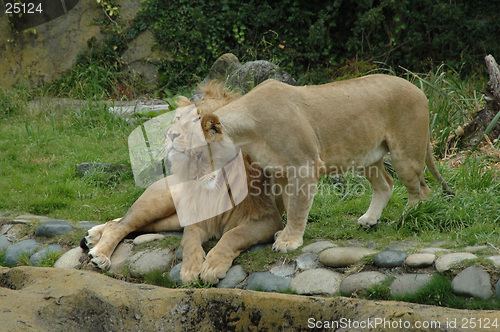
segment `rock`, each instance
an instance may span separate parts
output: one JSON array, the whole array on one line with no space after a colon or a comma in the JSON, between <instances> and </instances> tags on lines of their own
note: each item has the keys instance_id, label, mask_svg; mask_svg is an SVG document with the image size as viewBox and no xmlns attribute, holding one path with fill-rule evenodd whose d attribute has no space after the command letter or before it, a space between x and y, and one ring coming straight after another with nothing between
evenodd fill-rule
<instances>
[{"instance_id":1,"label":"rock","mask_svg":"<svg viewBox=\"0 0 500 332\"><path fill-rule=\"evenodd\" d=\"M10 246L12 244L11 242L6 235L1 235L0 238L0 250L3 250Z\"/></svg>"},{"instance_id":2,"label":"rock","mask_svg":"<svg viewBox=\"0 0 500 332\"><path fill-rule=\"evenodd\" d=\"M485 258L489 260L490 260L496 268L500 268L500 255L496 255L498 256L491 256Z\"/></svg>"},{"instance_id":3,"label":"rock","mask_svg":"<svg viewBox=\"0 0 500 332\"><path fill-rule=\"evenodd\" d=\"M88 162L84 163L76 164L76 171L79 176L83 176L89 172L93 172L97 171L109 173L116 173L124 171L130 170L129 166L124 164L104 163L97 163Z\"/></svg>"},{"instance_id":4,"label":"rock","mask_svg":"<svg viewBox=\"0 0 500 332\"><path fill-rule=\"evenodd\" d=\"M78 223L78 227L81 228L86 229L90 229L101 224L98 223L89 221L82 221Z\"/></svg>"},{"instance_id":5,"label":"rock","mask_svg":"<svg viewBox=\"0 0 500 332\"><path fill-rule=\"evenodd\" d=\"M183 257L183 251L181 246L179 246L176 251L176 255L175 256L178 261L182 261Z\"/></svg>"},{"instance_id":6,"label":"rock","mask_svg":"<svg viewBox=\"0 0 500 332\"><path fill-rule=\"evenodd\" d=\"M30 257L30 261L32 265L36 266L41 261L47 257L52 253L57 253L61 251L62 251L62 246L58 244L50 244L46 246L39 250Z\"/></svg>"},{"instance_id":7,"label":"rock","mask_svg":"<svg viewBox=\"0 0 500 332\"><path fill-rule=\"evenodd\" d=\"M407 266L415 268L427 267L433 264L436 257L434 254L430 253L417 253L415 254L411 254L406 258L404 262Z\"/></svg>"},{"instance_id":8,"label":"rock","mask_svg":"<svg viewBox=\"0 0 500 332\"><path fill-rule=\"evenodd\" d=\"M314 322L339 320L344 317L357 322L366 322L375 318L392 323L405 326L414 322L438 322L443 330L447 321L468 321L472 314L476 321L493 321L498 318L498 310L461 310L394 301L375 301L335 296L322 298L284 294L213 288L209 289L172 289L142 284L130 283L108 277L103 274L81 270L63 270L51 268L17 267L12 269L0 267L0 320L3 331L182 331L304 331L311 330L309 318Z\"/></svg>"},{"instance_id":9,"label":"rock","mask_svg":"<svg viewBox=\"0 0 500 332\"><path fill-rule=\"evenodd\" d=\"M345 278L342 282L340 286L340 291L342 295L349 296L359 291L365 290L374 286L382 283L390 277L380 272L376 271L370 271L368 272L362 272L350 275Z\"/></svg>"},{"instance_id":10,"label":"rock","mask_svg":"<svg viewBox=\"0 0 500 332\"><path fill-rule=\"evenodd\" d=\"M76 247L64 253L59 259L58 259L54 265L55 268L68 269L72 269L76 268L81 265L80 259L82 256L86 256L82 249L80 247Z\"/></svg>"},{"instance_id":11,"label":"rock","mask_svg":"<svg viewBox=\"0 0 500 332\"><path fill-rule=\"evenodd\" d=\"M451 251L448 249L441 248L435 247L427 247L429 248L424 248L420 250L419 249L419 253L429 253L433 254L440 253L447 253Z\"/></svg>"},{"instance_id":12,"label":"rock","mask_svg":"<svg viewBox=\"0 0 500 332\"><path fill-rule=\"evenodd\" d=\"M267 245L268 244L266 244L260 243L262 244L258 244L254 245L247 250L250 252L264 249Z\"/></svg>"},{"instance_id":13,"label":"rock","mask_svg":"<svg viewBox=\"0 0 500 332\"><path fill-rule=\"evenodd\" d=\"M143 234L138 236L133 240L133 244L135 245L139 245L150 242L164 239L165 237L165 235L161 234Z\"/></svg>"},{"instance_id":14,"label":"rock","mask_svg":"<svg viewBox=\"0 0 500 332\"><path fill-rule=\"evenodd\" d=\"M40 216L31 214L24 214L16 217L15 219L35 219L39 220L43 219L47 219L48 218L44 216Z\"/></svg>"},{"instance_id":15,"label":"rock","mask_svg":"<svg viewBox=\"0 0 500 332\"><path fill-rule=\"evenodd\" d=\"M0 226L0 236L2 236L8 233L11 228L15 226L11 224L5 224Z\"/></svg>"},{"instance_id":16,"label":"rock","mask_svg":"<svg viewBox=\"0 0 500 332\"><path fill-rule=\"evenodd\" d=\"M391 245L386 247L386 250L392 251L395 250L402 250L415 248L415 246L414 245L404 244L399 244L397 245Z\"/></svg>"},{"instance_id":17,"label":"rock","mask_svg":"<svg viewBox=\"0 0 500 332\"><path fill-rule=\"evenodd\" d=\"M176 265L170 270L169 275L170 280L178 284L182 284L182 281L180 275L181 270L182 266L182 263L180 263Z\"/></svg>"},{"instance_id":18,"label":"rock","mask_svg":"<svg viewBox=\"0 0 500 332\"><path fill-rule=\"evenodd\" d=\"M404 252L395 250L388 250L381 252L376 255L374 260L374 264L379 267L390 268L394 267L398 267L402 265L404 261L408 256L409 255Z\"/></svg>"},{"instance_id":19,"label":"rock","mask_svg":"<svg viewBox=\"0 0 500 332\"><path fill-rule=\"evenodd\" d=\"M316 294L334 294L338 292L342 278L342 274L330 270L328 269L321 268L304 271L300 273L291 281L290 288L300 294L305 294L309 295Z\"/></svg>"},{"instance_id":20,"label":"rock","mask_svg":"<svg viewBox=\"0 0 500 332\"><path fill-rule=\"evenodd\" d=\"M319 256L319 261L325 265L332 267L343 267L351 265L356 263L364 257L368 255L376 253L375 251L369 249L357 247L340 247L336 248L332 248L324 250Z\"/></svg>"},{"instance_id":21,"label":"rock","mask_svg":"<svg viewBox=\"0 0 500 332\"><path fill-rule=\"evenodd\" d=\"M217 286L219 288L234 288L243 281L244 281L248 274L244 271L241 265L235 265L230 268L226 274L226 276L221 280L219 282Z\"/></svg>"},{"instance_id":22,"label":"rock","mask_svg":"<svg viewBox=\"0 0 500 332\"><path fill-rule=\"evenodd\" d=\"M166 270L171 264L173 260L173 254L171 250L167 248L163 249L159 249L151 251L146 251L137 253L131 257L129 265L131 274L135 276L142 276L154 270Z\"/></svg>"},{"instance_id":23,"label":"rock","mask_svg":"<svg viewBox=\"0 0 500 332\"><path fill-rule=\"evenodd\" d=\"M33 239L27 239L14 244L5 249L5 262L10 266L15 266L18 262L21 255L28 253L30 257L35 251L35 250L42 245Z\"/></svg>"},{"instance_id":24,"label":"rock","mask_svg":"<svg viewBox=\"0 0 500 332\"><path fill-rule=\"evenodd\" d=\"M50 220L41 225L36 228L35 232L35 236L40 237L38 236L52 237L61 235L65 234L69 232L73 229L73 226L63 220Z\"/></svg>"},{"instance_id":25,"label":"rock","mask_svg":"<svg viewBox=\"0 0 500 332\"><path fill-rule=\"evenodd\" d=\"M205 80L217 80L222 82L226 82L227 78L233 74L237 69L241 67L241 63L235 55L231 53L226 53L219 57L213 64L210 70L209 74Z\"/></svg>"},{"instance_id":26,"label":"rock","mask_svg":"<svg viewBox=\"0 0 500 332\"><path fill-rule=\"evenodd\" d=\"M489 249L490 248L486 245L478 245L476 246L468 246L462 249L465 251L470 252L475 252L477 251Z\"/></svg>"},{"instance_id":27,"label":"rock","mask_svg":"<svg viewBox=\"0 0 500 332\"><path fill-rule=\"evenodd\" d=\"M297 270L297 265L295 261L291 261L284 264L279 264L271 268L270 271L273 274L277 276L284 277L289 277L293 275Z\"/></svg>"},{"instance_id":28,"label":"rock","mask_svg":"<svg viewBox=\"0 0 500 332\"><path fill-rule=\"evenodd\" d=\"M408 274L398 275L392 283L390 289L392 295L402 296L408 294L414 294L430 282L432 278L432 274L424 274L420 273L418 274Z\"/></svg>"},{"instance_id":29,"label":"rock","mask_svg":"<svg viewBox=\"0 0 500 332\"><path fill-rule=\"evenodd\" d=\"M485 300L489 299L493 294L491 287L491 283L489 274L480 266L470 266L464 270L454 278L451 285L454 294L458 295L471 296L477 297Z\"/></svg>"},{"instance_id":30,"label":"rock","mask_svg":"<svg viewBox=\"0 0 500 332\"><path fill-rule=\"evenodd\" d=\"M133 249L133 245L125 242L121 242L116 248L112 255L110 259L111 265L109 271L112 273L122 273L124 268L126 267L132 254Z\"/></svg>"},{"instance_id":31,"label":"rock","mask_svg":"<svg viewBox=\"0 0 500 332\"><path fill-rule=\"evenodd\" d=\"M258 290L268 292L275 292L283 290L288 289L292 280L291 278L285 277L280 277L273 274L269 272L255 272L249 277L245 290Z\"/></svg>"},{"instance_id":32,"label":"rock","mask_svg":"<svg viewBox=\"0 0 500 332\"><path fill-rule=\"evenodd\" d=\"M302 254L296 259L297 268L300 272L301 271L312 269L320 268L322 265L319 261L317 254L313 253L307 252Z\"/></svg>"},{"instance_id":33,"label":"rock","mask_svg":"<svg viewBox=\"0 0 500 332\"><path fill-rule=\"evenodd\" d=\"M234 87L237 87L245 92L249 91L256 86L268 79L274 79L281 82L292 85L297 85L297 82L286 72L276 65L264 60L259 60L255 61L251 61L244 64L235 70L227 79L227 84Z\"/></svg>"},{"instance_id":34,"label":"rock","mask_svg":"<svg viewBox=\"0 0 500 332\"><path fill-rule=\"evenodd\" d=\"M329 241L317 241L319 242L312 243L302 248L302 252L305 253L311 253L318 254L322 251L328 248L337 247L337 245Z\"/></svg>"},{"instance_id":35,"label":"rock","mask_svg":"<svg viewBox=\"0 0 500 332\"><path fill-rule=\"evenodd\" d=\"M476 255L469 253L449 253L451 254L446 254L437 258L435 262L435 266L437 271L439 272L443 272L448 270L452 268L452 266L462 261L469 259L476 259L477 257Z\"/></svg>"},{"instance_id":36,"label":"rock","mask_svg":"<svg viewBox=\"0 0 500 332\"><path fill-rule=\"evenodd\" d=\"M166 232L160 233L166 237L173 237L182 238L183 232L181 231L174 231L170 232Z\"/></svg>"}]
</instances>

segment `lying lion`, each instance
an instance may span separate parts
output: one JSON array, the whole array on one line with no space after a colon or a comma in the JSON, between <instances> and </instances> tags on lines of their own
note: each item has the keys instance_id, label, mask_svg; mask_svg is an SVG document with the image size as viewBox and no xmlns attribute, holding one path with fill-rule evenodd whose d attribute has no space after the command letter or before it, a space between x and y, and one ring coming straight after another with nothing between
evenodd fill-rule
<instances>
[{"instance_id":1,"label":"lying lion","mask_svg":"<svg viewBox=\"0 0 500 332\"><path fill-rule=\"evenodd\" d=\"M324 174L335 174L355 170L362 172L373 186L373 197L367 212L358 219L358 224L365 227L375 225L392 194L393 182L384 169L383 158L390 151L394 169L408 191L408 203L412 204L429 196L430 190L424 181L424 169L425 165L447 192L451 191L434 164L429 138L429 113L427 99L423 92L406 80L389 75L372 75L359 78L316 86L292 86L272 80L267 80L242 97L203 117L202 127L211 141L231 142L237 145L264 169L275 178L282 188L287 220L286 228L276 237L273 249L280 252L292 251L303 244L303 235L319 177Z\"/></svg>"},{"instance_id":2,"label":"lying lion","mask_svg":"<svg viewBox=\"0 0 500 332\"><path fill-rule=\"evenodd\" d=\"M272 241L275 233L284 227L281 219L282 209L278 209L272 196L265 194L264 188L269 180L260 169L253 167L250 157L243 155L248 187L248 194L244 200L233 208L215 217L185 227L181 243L183 251L183 262L181 272L182 283L188 283L200 277L205 282L215 284L224 276L239 253L255 244ZM92 228L81 242L82 248L91 248L89 255L93 263L101 269L109 268L111 255L120 241L133 231L147 232L175 231L182 230L167 179L161 179L153 184L144 192L123 217ZM187 180L196 179L189 182L188 194L182 196L179 204L190 207L193 211L211 208L200 202L204 194L209 196L217 180L203 175L212 171L214 161L203 151L196 155L195 163L175 156L195 153L195 149L190 149L181 138L175 141L167 141L167 151L173 169ZM179 120L169 129L174 131L178 129L189 130L201 122L191 121L191 117L199 120L199 116L206 114L239 97L239 95L230 93L220 85L210 83L204 89L205 97L196 103L196 107L183 107L190 103L187 99L181 100L176 116ZM215 247L206 256L201 244L212 238L220 239ZM185 114L194 111L197 115Z\"/></svg>"}]
</instances>

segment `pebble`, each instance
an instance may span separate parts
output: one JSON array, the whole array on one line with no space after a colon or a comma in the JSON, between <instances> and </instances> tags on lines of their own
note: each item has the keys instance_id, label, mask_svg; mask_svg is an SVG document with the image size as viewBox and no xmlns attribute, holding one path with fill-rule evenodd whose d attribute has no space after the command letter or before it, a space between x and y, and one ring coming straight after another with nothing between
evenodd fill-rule
<instances>
[{"instance_id":1,"label":"pebble","mask_svg":"<svg viewBox=\"0 0 500 332\"><path fill-rule=\"evenodd\" d=\"M434 262L437 256L431 253L417 253L415 254L411 254L406 258L404 262L407 266L415 268L419 268L424 267L431 266Z\"/></svg>"},{"instance_id":2,"label":"pebble","mask_svg":"<svg viewBox=\"0 0 500 332\"><path fill-rule=\"evenodd\" d=\"M176 251L176 258L178 261L182 261L183 257L183 251L181 246L179 246Z\"/></svg>"},{"instance_id":3,"label":"pebble","mask_svg":"<svg viewBox=\"0 0 500 332\"><path fill-rule=\"evenodd\" d=\"M307 252L302 254L296 259L297 269L300 271L319 268L323 265L319 262L318 255L310 252Z\"/></svg>"},{"instance_id":4,"label":"pebble","mask_svg":"<svg viewBox=\"0 0 500 332\"><path fill-rule=\"evenodd\" d=\"M410 294L414 294L424 287L430 282L432 278L431 274L420 273L418 274L408 274L398 275L392 283L390 289L392 295L400 296Z\"/></svg>"},{"instance_id":5,"label":"pebble","mask_svg":"<svg viewBox=\"0 0 500 332\"><path fill-rule=\"evenodd\" d=\"M443 272L448 270L452 268L452 266L462 261L469 259L475 259L478 257L477 256L471 253L449 253L451 254L446 254L437 258L435 262L435 266L438 272Z\"/></svg>"},{"instance_id":6,"label":"pebble","mask_svg":"<svg viewBox=\"0 0 500 332\"><path fill-rule=\"evenodd\" d=\"M0 250L3 250L10 246L12 244L11 242L6 235L1 235L0 238Z\"/></svg>"},{"instance_id":7,"label":"pebble","mask_svg":"<svg viewBox=\"0 0 500 332\"><path fill-rule=\"evenodd\" d=\"M257 290L269 292L275 292L283 290L288 289L292 280L291 278L287 277L280 277L273 274L269 272L254 272L248 279L247 284L245 290Z\"/></svg>"},{"instance_id":8,"label":"pebble","mask_svg":"<svg viewBox=\"0 0 500 332\"><path fill-rule=\"evenodd\" d=\"M49 244L39 250L30 257L30 260L31 264L35 266L41 261L50 255L50 253L57 253L62 251L62 246L58 244Z\"/></svg>"},{"instance_id":9,"label":"pebble","mask_svg":"<svg viewBox=\"0 0 500 332\"><path fill-rule=\"evenodd\" d=\"M329 269L320 268L318 269L313 269L302 272L299 274L291 281L290 288L299 294L311 295L316 294L333 294L338 292L343 277L340 273L329 270Z\"/></svg>"},{"instance_id":10,"label":"pebble","mask_svg":"<svg viewBox=\"0 0 500 332\"><path fill-rule=\"evenodd\" d=\"M133 240L133 244L135 245L139 245L150 242L164 239L166 235L154 233L152 234L143 234L138 236Z\"/></svg>"},{"instance_id":11,"label":"pebble","mask_svg":"<svg viewBox=\"0 0 500 332\"><path fill-rule=\"evenodd\" d=\"M293 275L298 270L297 265L295 261L290 261L290 262L283 264L279 264L271 268L270 271L273 274L277 276L284 277L288 277Z\"/></svg>"},{"instance_id":12,"label":"pebble","mask_svg":"<svg viewBox=\"0 0 500 332\"><path fill-rule=\"evenodd\" d=\"M374 260L374 264L379 267L389 268L401 266L405 260L408 256L405 252L396 250L388 250L381 252L376 255Z\"/></svg>"},{"instance_id":13,"label":"pebble","mask_svg":"<svg viewBox=\"0 0 500 332\"><path fill-rule=\"evenodd\" d=\"M235 265L230 268L223 279L220 280L217 286L217 288L236 288L236 286L245 280L248 274L244 271L241 265Z\"/></svg>"},{"instance_id":14,"label":"pebble","mask_svg":"<svg viewBox=\"0 0 500 332\"><path fill-rule=\"evenodd\" d=\"M81 264L80 259L83 255L85 255L80 247L76 247L72 249L63 254L56 262L54 266L56 268L68 269L69 268L75 268L79 266Z\"/></svg>"},{"instance_id":15,"label":"pebble","mask_svg":"<svg viewBox=\"0 0 500 332\"><path fill-rule=\"evenodd\" d=\"M475 246L468 246L463 249L465 251L470 252L474 252L482 250L488 249L490 248L486 245L479 245Z\"/></svg>"},{"instance_id":16,"label":"pebble","mask_svg":"<svg viewBox=\"0 0 500 332\"><path fill-rule=\"evenodd\" d=\"M319 261L325 265L332 267L345 267L356 263L364 257L368 255L376 253L375 251L369 249L358 247L339 247L337 248L332 248L324 250L319 256Z\"/></svg>"},{"instance_id":17,"label":"pebble","mask_svg":"<svg viewBox=\"0 0 500 332\"><path fill-rule=\"evenodd\" d=\"M342 282L340 286L340 292L342 295L349 296L356 292L367 289L375 285L379 285L390 277L380 272L376 271L370 271L368 272L362 272L350 275L345 278Z\"/></svg>"},{"instance_id":18,"label":"pebble","mask_svg":"<svg viewBox=\"0 0 500 332\"><path fill-rule=\"evenodd\" d=\"M302 252L305 253L309 253L318 254L322 251L328 248L337 247L337 245L329 241L326 241L322 240L324 241L319 241L308 245L302 248Z\"/></svg>"},{"instance_id":19,"label":"pebble","mask_svg":"<svg viewBox=\"0 0 500 332\"><path fill-rule=\"evenodd\" d=\"M173 260L174 256L171 250L167 248L163 249L159 249L150 251L145 251L137 253L130 258L130 264L129 262L130 271L133 276L142 276L154 270L166 270L171 264Z\"/></svg>"},{"instance_id":20,"label":"pebble","mask_svg":"<svg viewBox=\"0 0 500 332\"><path fill-rule=\"evenodd\" d=\"M447 253L451 251L448 249L441 248L435 247L427 247L429 248L424 248L420 250L419 249L419 253L429 253L433 254L440 253Z\"/></svg>"},{"instance_id":21,"label":"pebble","mask_svg":"<svg viewBox=\"0 0 500 332\"><path fill-rule=\"evenodd\" d=\"M453 280L451 285L454 294L461 295L478 297L484 300L490 299L493 294L491 286L490 277L488 273L480 266L470 266L457 275Z\"/></svg>"},{"instance_id":22,"label":"pebble","mask_svg":"<svg viewBox=\"0 0 500 332\"><path fill-rule=\"evenodd\" d=\"M111 261L110 272L115 273L122 273L124 268L126 267L129 261L129 256L130 258L132 253L133 245L129 243L121 242L116 248L111 257L110 260Z\"/></svg>"},{"instance_id":23,"label":"pebble","mask_svg":"<svg viewBox=\"0 0 500 332\"><path fill-rule=\"evenodd\" d=\"M170 280L178 284L182 284L180 274L182 266L182 263L180 263L176 265L170 270L169 275Z\"/></svg>"},{"instance_id":24,"label":"pebble","mask_svg":"<svg viewBox=\"0 0 500 332\"><path fill-rule=\"evenodd\" d=\"M52 237L62 235L70 232L74 227L63 220L53 219L43 219L42 221L49 220L36 228L35 232L35 236L40 237L38 236Z\"/></svg>"},{"instance_id":25,"label":"pebble","mask_svg":"<svg viewBox=\"0 0 500 332\"><path fill-rule=\"evenodd\" d=\"M34 253L36 249L42 245L34 239L27 239L14 244L5 249L5 262L10 266L14 266L17 264L20 257L22 255L25 253L29 253L30 257Z\"/></svg>"},{"instance_id":26,"label":"pebble","mask_svg":"<svg viewBox=\"0 0 500 332\"><path fill-rule=\"evenodd\" d=\"M498 256L491 256L485 258L489 260L490 260L496 268L500 268L500 255L496 255Z\"/></svg>"}]
</instances>

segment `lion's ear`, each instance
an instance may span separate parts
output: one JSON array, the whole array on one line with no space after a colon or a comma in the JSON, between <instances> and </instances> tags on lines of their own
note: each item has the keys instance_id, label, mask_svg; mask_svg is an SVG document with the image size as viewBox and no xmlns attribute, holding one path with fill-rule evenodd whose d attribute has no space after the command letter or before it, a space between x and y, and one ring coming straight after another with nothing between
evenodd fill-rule
<instances>
[{"instance_id":1,"label":"lion's ear","mask_svg":"<svg viewBox=\"0 0 500 332\"><path fill-rule=\"evenodd\" d=\"M212 142L217 142L222 140L223 133L222 132L222 127L220 123L219 119L216 115L212 114L209 114L202 117L201 123L202 129L204 133L206 140Z\"/></svg>"}]
</instances>

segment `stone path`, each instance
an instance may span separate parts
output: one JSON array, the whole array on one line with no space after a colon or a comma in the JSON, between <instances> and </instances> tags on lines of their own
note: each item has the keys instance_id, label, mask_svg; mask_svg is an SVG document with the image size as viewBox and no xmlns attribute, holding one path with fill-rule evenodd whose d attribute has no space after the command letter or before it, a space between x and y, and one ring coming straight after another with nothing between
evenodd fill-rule
<instances>
[{"instance_id":1,"label":"stone path","mask_svg":"<svg viewBox=\"0 0 500 332\"><path fill-rule=\"evenodd\" d=\"M314 242L299 249L301 253L294 259L275 264L267 271L252 272L249 276L240 265L234 265L216 287L223 288L236 288L272 292L290 290L303 295L335 295L354 296L376 285L387 285L392 295L412 294L426 286L436 273L445 273L468 260L480 258L492 264L481 264L474 262L460 265L462 270L455 271L456 275L452 282L452 288L455 295L485 299L500 299L500 281L497 273L490 274L500 267L500 254L497 249L491 246L474 246L452 251L440 247L445 243L431 243L417 248L416 244L400 244L389 246L382 250L373 249L377 244L358 241L350 241L349 246L341 247L330 241L318 239ZM29 257L31 264L36 265L50 253L59 252L63 253L54 266L58 268L80 268L86 256L79 247L65 248L58 244L41 245L48 239L70 233L76 228L88 229L97 224L86 221L73 224L65 220L54 219L31 215L21 215L14 218L4 219L0 227L0 251L4 251L4 261L11 266L17 265L22 257ZM161 234L144 234L133 239L127 239L121 242L112 257L111 273L119 273L126 269L135 277L141 277L153 270L167 271L171 280L180 283L180 271L182 264L182 249L173 250L164 248L134 250L138 246L148 243L153 244L170 236L181 237L181 232L170 232ZM37 221L40 225L36 227L31 238L21 238L23 227ZM260 250L265 246L259 245L249 250Z\"/></svg>"}]
</instances>

